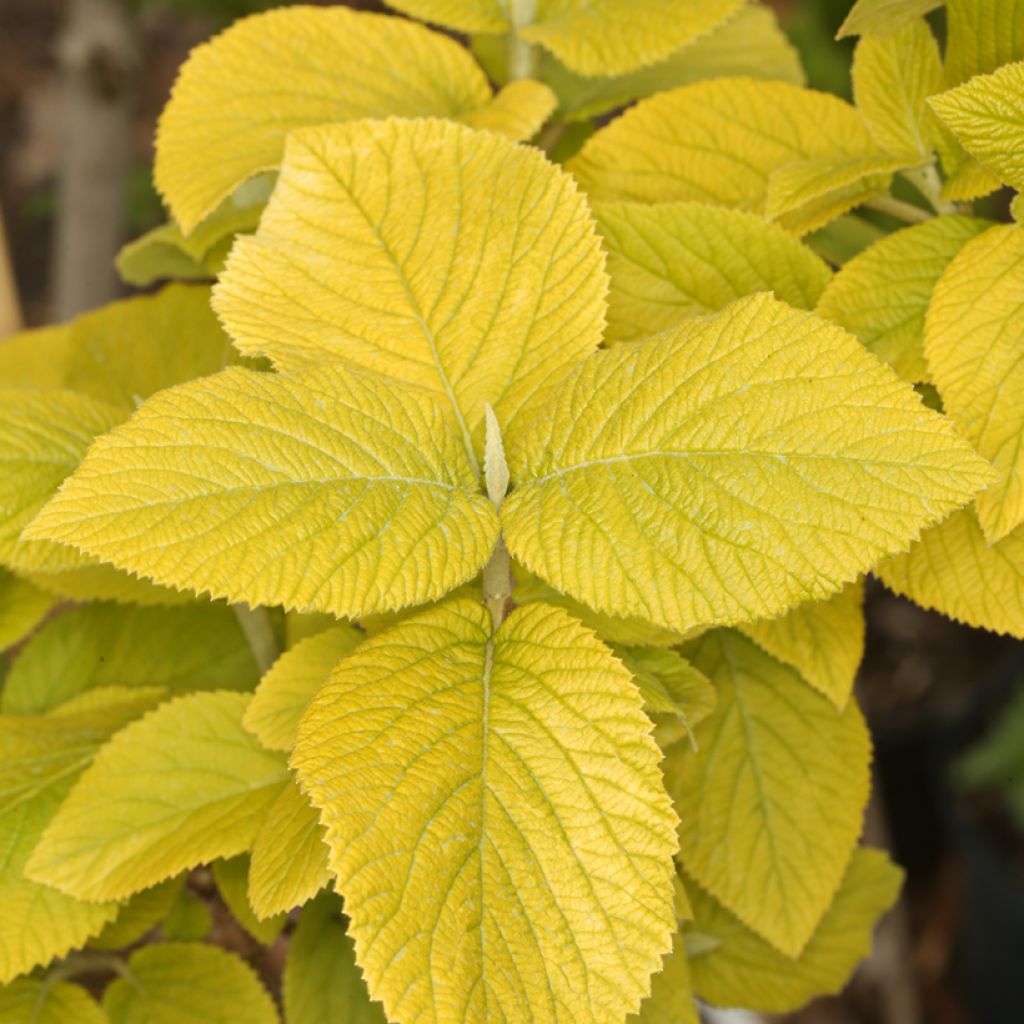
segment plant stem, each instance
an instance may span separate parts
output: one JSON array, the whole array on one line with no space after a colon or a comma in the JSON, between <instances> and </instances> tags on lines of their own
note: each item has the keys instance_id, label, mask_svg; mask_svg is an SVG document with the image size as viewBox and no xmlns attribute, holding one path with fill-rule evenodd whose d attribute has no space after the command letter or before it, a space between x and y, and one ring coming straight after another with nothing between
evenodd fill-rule
<instances>
[{"instance_id":1,"label":"plant stem","mask_svg":"<svg viewBox=\"0 0 1024 1024\"><path fill-rule=\"evenodd\" d=\"M265 607L253 608L244 604L236 604L232 607L241 628L248 642L261 676L267 672L277 658L280 652L268 611Z\"/></svg>"},{"instance_id":2,"label":"plant stem","mask_svg":"<svg viewBox=\"0 0 1024 1024\"><path fill-rule=\"evenodd\" d=\"M866 207L891 216L908 223L923 223L933 218L933 214L914 205L895 198L891 196L884 195L868 200L864 203Z\"/></svg>"},{"instance_id":3,"label":"plant stem","mask_svg":"<svg viewBox=\"0 0 1024 1024\"><path fill-rule=\"evenodd\" d=\"M941 199L942 184L934 164L929 164L923 167L916 168L901 172L906 179L913 184L929 203L938 215L958 213L957 204Z\"/></svg>"}]
</instances>

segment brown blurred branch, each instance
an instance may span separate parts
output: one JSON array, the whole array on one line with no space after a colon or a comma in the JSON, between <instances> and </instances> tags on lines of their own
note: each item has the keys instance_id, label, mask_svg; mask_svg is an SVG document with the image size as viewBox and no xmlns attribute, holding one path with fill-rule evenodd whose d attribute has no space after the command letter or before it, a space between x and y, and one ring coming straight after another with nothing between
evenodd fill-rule
<instances>
[{"instance_id":1,"label":"brown blurred branch","mask_svg":"<svg viewBox=\"0 0 1024 1024\"><path fill-rule=\"evenodd\" d=\"M16 332L22 327L22 313L13 274L2 209L0 211L0 339Z\"/></svg>"}]
</instances>

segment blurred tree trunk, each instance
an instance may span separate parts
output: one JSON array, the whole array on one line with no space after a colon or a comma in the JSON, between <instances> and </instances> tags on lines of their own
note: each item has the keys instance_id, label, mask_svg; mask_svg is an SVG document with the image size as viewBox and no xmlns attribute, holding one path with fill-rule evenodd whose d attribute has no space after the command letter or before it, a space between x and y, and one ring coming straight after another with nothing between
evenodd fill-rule
<instances>
[{"instance_id":1,"label":"blurred tree trunk","mask_svg":"<svg viewBox=\"0 0 1024 1024\"><path fill-rule=\"evenodd\" d=\"M131 157L131 117L135 92L138 52L131 15L123 0L68 0L68 16L59 46L62 87L61 106L62 130L59 179L59 202L55 235L53 317L59 322L108 301L119 292L113 260L122 241L124 188Z\"/></svg>"},{"instance_id":2,"label":"blurred tree trunk","mask_svg":"<svg viewBox=\"0 0 1024 1024\"><path fill-rule=\"evenodd\" d=\"M9 247L6 234L2 210L0 210L0 339L18 331L22 325L22 314L12 270Z\"/></svg>"}]
</instances>

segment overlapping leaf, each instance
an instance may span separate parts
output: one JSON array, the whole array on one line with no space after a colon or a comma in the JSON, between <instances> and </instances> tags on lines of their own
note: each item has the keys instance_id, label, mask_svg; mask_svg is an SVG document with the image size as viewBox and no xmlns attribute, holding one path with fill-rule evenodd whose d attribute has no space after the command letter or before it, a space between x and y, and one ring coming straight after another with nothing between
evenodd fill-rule
<instances>
[{"instance_id":1,"label":"overlapping leaf","mask_svg":"<svg viewBox=\"0 0 1024 1024\"><path fill-rule=\"evenodd\" d=\"M29 634L56 604L56 598L0 567L0 651L12 646ZM6 691L0 691L1 698Z\"/></svg>"},{"instance_id":2,"label":"overlapping leaf","mask_svg":"<svg viewBox=\"0 0 1024 1024\"><path fill-rule=\"evenodd\" d=\"M662 970L652 978L651 994L644 999L638 1014L632 1015L627 1019L627 1024L700 1024L700 1017L694 1000L687 953L682 935L678 933L673 940L673 948L664 958Z\"/></svg>"},{"instance_id":3,"label":"overlapping leaf","mask_svg":"<svg viewBox=\"0 0 1024 1024\"><path fill-rule=\"evenodd\" d=\"M947 38L945 58L946 77L949 84L955 85L973 76L994 71L1003 64L1024 59L1024 0L946 0Z\"/></svg>"},{"instance_id":4,"label":"overlapping leaf","mask_svg":"<svg viewBox=\"0 0 1024 1024\"><path fill-rule=\"evenodd\" d=\"M284 909L268 916L255 913L248 896L250 865L250 857L242 854L231 858L218 860L212 865L212 873L220 895L237 923L254 939L262 945L270 945L280 934L286 922L286 915ZM295 869L289 863L282 870L287 873Z\"/></svg>"},{"instance_id":5,"label":"overlapping leaf","mask_svg":"<svg viewBox=\"0 0 1024 1024\"><path fill-rule=\"evenodd\" d=\"M109 1020L84 988L71 982L24 978L0 989L0 1021L4 1024L90 1024L109 1024Z\"/></svg>"},{"instance_id":6,"label":"overlapping leaf","mask_svg":"<svg viewBox=\"0 0 1024 1024\"><path fill-rule=\"evenodd\" d=\"M910 21L942 5L945 0L856 0L837 33L837 39L853 35L871 33L883 34L890 33Z\"/></svg>"},{"instance_id":7,"label":"overlapping leaf","mask_svg":"<svg viewBox=\"0 0 1024 1024\"><path fill-rule=\"evenodd\" d=\"M510 83L501 89L486 106L461 116L460 120L471 128L491 131L515 141L527 141L539 132L558 105L557 97L547 85L533 80L521 79Z\"/></svg>"}]
</instances>

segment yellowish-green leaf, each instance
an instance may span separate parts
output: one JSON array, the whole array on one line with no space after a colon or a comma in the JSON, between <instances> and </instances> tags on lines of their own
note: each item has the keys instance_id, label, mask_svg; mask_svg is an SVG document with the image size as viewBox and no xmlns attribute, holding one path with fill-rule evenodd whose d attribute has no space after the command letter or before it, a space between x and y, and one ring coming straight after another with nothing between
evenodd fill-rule
<instances>
[{"instance_id":1,"label":"yellowish-green leaf","mask_svg":"<svg viewBox=\"0 0 1024 1024\"><path fill-rule=\"evenodd\" d=\"M930 153L933 133L928 122L932 116L925 99L942 88L943 74L937 41L927 23L919 17L904 24L890 34L864 36L856 47L852 71L855 102L874 139L883 149L896 154L915 153L924 156Z\"/></svg>"},{"instance_id":2,"label":"yellowish-green leaf","mask_svg":"<svg viewBox=\"0 0 1024 1024\"><path fill-rule=\"evenodd\" d=\"M352 617L435 599L476 573L488 557L497 535L496 517L479 484L455 426L432 396L336 366L287 377L236 369L158 393L129 422L93 446L87 459L30 527L28 534L76 544L82 550L163 583L255 605L282 605Z\"/></svg>"},{"instance_id":3,"label":"yellowish-green leaf","mask_svg":"<svg viewBox=\"0 0 1024 1024\"><path fill-rule=\"evenodd\" d=\"M286 914L282 912L262 917L255 913L248 896L250 865L250 858L244 854L225 860L218 860L213 863L212 870L220 895L239 925L258 942L264 945L270 945L281 932L286 922ZM283 870L289 872L300 867L290 865Z\"/></svg>"},{"instance_id":4,"label":"yellowish-green leaf","mask_svg":"<svg viewBox=\"0 0 1024 1024\"><path fill-rule=\"evenodd\" d=\"M986 74L1007 63L1024 59L1024 0L946 0L947 37L945 62L947 83L954 86L978 74Z\"/></svg>"},{"instance_id":5,"label":"yellowish-green leaf","mask_svg":"<svg viewBox=\"0 0 1024 1024\"><path fill-rule=\"evenodd\" d=\"M100 1007L81 986L69 982L23 978L0 988L0 1024L109 1024L108 1019Z\"/></svg>"},{"instance_id":6,"label":"yellowish-green leaf","mask_svg":"<svg viewBox=\"0 0 1024 1024\"><path fill-rule=\"evenodd\" d=\"M248 898L257 917L266 918L304 904L329 884L328 849L324 841L324 829L319 823L319 814L294 781L289 781L270 807L257 835L252 849L249 879Z\"/></svg>"},{"instance_id":7,"label":"yellowish-green leaf","mask_svg":"<svg viewBox=\"0 0 1024 1024\"><path fill-rule=\"evenodd\" d=\"M130 976L116 979L104 993L103 1006L112 1024L230 1024L243 1021L247 1024L278 1024L279 1016L271 998L250 966L235 954L214 946L189 943L165 943L144 947L134 952L129 961Z\"/></svg>"},{"instance_id":8,"label":"yellowish-green leaf","mask_svg":"<svg viewBox=\"0 0 1024 1024\"><path fill-rule=\"evenodd\" d=\"M482 447L484 406L491 403L505 430L525 401L550 385L601 343L607 285L600 248L586 204L571 178L534 150L490 133L439 120L393 120L308 129L290 136L280 180L256 235L238 240L215 294L215 307L242 351L269 355L282 370L342 359L426 388L451 405L465 435Z\"/></svg>"},{"instance_id":9,"label":"yellowish-green leaf","mask_svg":"<svg viewBox=\"0 0 1024 1024\"><path fill-rule=\"evenodd\" d=\"M371 1002L362 974L356 964L352 941L346 933L340 914L341 904L336 895L324 893L303 910L291 939L283 977L283 1000L287 1024L387 1024L379 1003Z\"/></svg>"},{"instance_id":10,"label":"yellowish-green leaf","mask_svg":"<svg viewBox=\"0 0 1024 1024\"><path fill-rule=\"evenodd\" d=\"M1020 224L1024 224L1024 192L1020 192L1012 198L1010 206L1010 213L1016 223Z\"/></svg>"},{"instance_id":11,"label":"yellowish-green leaf","mask_svg":"<svg viewBox=\"0 0 1024 1024\"><path fill-rule=\"evenodd\" d=\"M935 286L925 324L924 351L945 410L982 455L993 463L999 479L977 499L978 516L989 542L996 542L1024 521L1024 362L1021 358L1021 339L1024 335L1024 228L1018 225L996 226L964 245Z\"/></svg>"},{"instance_id":12,"label":"yellowish-green leaf","mask_svg":"<svg viewBox=\"0 0 1024 1024\"><path fill-rule=\"evenodd\" d=\"M558 98L546 84L531 80L522 79L511 82L500 90L486 106L462 116L460 120L470 128L491 131L515 141L527 141L539 132L558 106Z\"/></svg>"},{"instance_id":13,"label":"yellowish-green leaf","mask_svg":"<svg viewBox=\"0 0 1024 1024\"><path fill-rule=\"evenodd\" d=\"M4 569L0 567L0 652L18 643L34 630L56 604L56 598ZM1 700L6 691L0 691Z\"/></svg>"},{"instance_id":14,"label":"yellowish-green leaf","mask_svg":"<svg viewBox=\"0 0 1024 1024\"><path fill-rule=\"evenodd\" d=\"M132 945L147 934L163 920L177 900L185 881L185 875L180 875L136 894L119 908L117 917L107 925L99 935L89 941L88 946L93 949L116 950Z\"/></svg>"},{"instance_id":15,"label":"yellowish-green leaf","mask_svg":"<svg viewBox=\"0 0 1024 1024\"><path fill-rule=\"evenodd\" d=\"M415 18L445 26L463 32L503 32L512 25L504 0L386 0L389 6Z\"/></svg>"},{"instance_id":16,"label":"yellowish-green leaf","mask_svg":"<svg viewBox=\"0 0 1024 1024\"><path fill-rule=\"evenodd\" d=\"M48 593L63 599L77 601L112 601L150 607L181 605L192 599L192 595L156 585L150 582L83 555L76 557L74 550L61 545L34 543L19 543L11 560L17 566L26 565L27 569L21 570L29 581ZM74 560L78 567L54 571L39 570L39 565L60 564Z\"/></svg>"},{"instance_id":17,"label":"yellowish-green leaf","mask_svg":"<svg viewBox=\"0 0 1024 1024\"><path fill-rule=\"evenodd\" d=\"M941 199L952 202L967 202L987 195L1000 188L1001 182L995 174L964 153L957 143L957 149L950 161L951 171L941 190ZM944 158L943 167L948 162Z\"/></svg>"},{"instance_id":18,"label":"yellowish-green leaf","mask_svg":"<svg viewBox=\"0 0 1024 1024\"><path fill-rule=\"evenodd\" d=\"M182 69L159 123L154 178L178 224L188 233L245 179L280 165L286 134L299 127L369 117L460 116L486 105L491 93L481 69L455 41L404 20L337 7L322 9L302 6L271 11L242 20L194 51Z\"/></svg>"},{"instance_id":19,"label":"yellowish-green leaf","mask_svg":"<svg viewBox=\"0 0 1024 1024\"><path fill-rule=\"evenodd\" d=\"M263 750L240 724L247 697L227 691L188 695L169 702L121 731L106 745L80 779L46 831L31 859L28 876L88 900L121 899L198 864L249 850L263 816L288 777L282 758Z\"/></svg>"},{"instance_id":20,"label":"yellowish-green leaf","mask_svg":"<svg viewBox=\"0 0 1024 1024\"><path fill-rule=\"evenodd\" d=\"M961 85L930 99L931 106L955 134L967 151L989 169L997 173L1002 181L1018 189L1024 188L1024 60L1001 67L991 75L978 75ZM1020 9L1024 16L1024 4Z\"/></svg>"},{"instance_id":21,"label":"yellowish-green leaf","mask_svg":"<svg viewBox=\"0 0 1024 1024\"><path fill-rule=\"evenodd\" d=\"M117 256L115 264L119 275L125 283L143 288L163 280L196 281L208 280L215 275L208 269L201 257L195 258L187 251L185 237L175 223L171 222L154 228L122 247Z\"/></svg>"},{"instance_id":22,"label":"yellowish-green leaf","mask_svg":"<svg viewBox=\"0 0 1024 1024\"><path fill-rule=\"evenodd\" d=\"M495 634L484 606L463 599L440 606L362 644L332 675L305 714L293 758L302 785L321 811L335 873L370 992L382 1001L389 1016L407 1022L532 1021L612 1023L636 1010L674 930L672 875L675 821L662 785L656 748L631 675L589 631L559 608L536 604L515 610Z\"/></svg>"},{"instance_id":23,"label":"yellowish-green leaf","mask_svg":"<svg viewBox=\"0 0 1024 1024\"><path fill-rule=\"evenodd\" d=\"M855 108L838 98L782 82L765 82L747 78L723 78L689 85L646 99L594 135L567 165L593 201L632 200L647 202L698 200L763 213L768 209L769 190L783 226L806 231L861 200L864 188L875 189L893 163L882 156ZM815 203L808 212L791 206L796 197Z\"/></svg>"},{"instance_id":24,"label":"yellowish-green leaf","mask_svg":"<svg viewBox=\"0 0 1024 1024\"><path fill-rule=\"evenodd\" d=\"M500 512L510 552L549 584L606 614L638 617L679 631L776 615L805 600L827 596L868 569L881 557L903 549L925 527L968 500L993 478L990 470L944 419L923 407L913 390L867 353L856 339L819 318L760 295L738 301L716 316L688 321L653 339L601 352L587 361L527 428L505 438L515 488Z\"/></svg>"},{"instance_id":25,"label":"yellowish-green leaf","mask_svg":"<svg viewBox=\"0 0 1024 1024\"><path fill-rule=\"evenodd\" d=\"M691 958L690 967L694 990L703 1001L724 1006L742 1005L767 1013L789 1013L817 996L840 992L859 962L870 953L875 922L895 903L902 880L902 873L881 850L860 847L854 851L837 894L801 955L794 959L785 956L754 934L712 897L696 889L693 894L694 920L690 932L715 943L713 948Z\"/></svg>"},{"instance_id":26,"label":"yellowish-green leaf","mask_svg":"<svg viewBox=\"0 0 1024 1024\"><path fill-rule=\"evenodd\" d=\"M864 653L865 625L863 606L863 585L859 580L828 600L804 603L780 618L759 620L741 625L740 630L775 658L796 669L808 683L827 697L842 711L850 697L857 671Z\"/></svg>"},{"instance_id":27,"label":"yellowish-green leaf","mask_svg":"<svg viewBox=\"0 0 1024 1024\"><path fill-rule=\"evenodd\" d=\"M201 603L175 608L138 608L96 604L72 609L48 624L31 640L11 666L0 701L0 709L7 714L36 714L45 712L90 689L115 685L140 687L161 686L174 695L200 690L224 689L251 690L258 680L258 670L249 647L232 611L227 606Z\"/></svg>"},{"instance_id":28,"label":"yellowish-green leaf","mask_svg":"<svg viewBox=\"0 0 1024 1024\"><path fill-rule=\"evenodd\" d=\"M62 388L64 384L65 361L69 350L70 332L68 325L58 325L27 330L6 339L0 339L0 388L9 389L48 390Z\"/></svg>"},{"instance_id":29,"label":"yellowish-green leaf","mask_svg":"<svg viewBox=\"0 0 1024 1024\"><path fill-rule=\"evenodd\" d=\"M614 653L630 671L639 689L648 713L674 715L682 718L687 729L691 729L710 714L715 705L715 692L707 677L676 651L655 647L635 647L613 646Z\"/></svg>"},{"instance_id":30,"label":"yellowish-green leaf","mask_svg":"<svg viewBox=\"0 0 1024 1024\"><path fill-rule=\"evenodd\" d=\"M1024 526L1019 527L994 544L989 545L972 508L957 512L940 525L926 532L907 553L883 562L874 569L875 574L893 591L960 622L1024 639Z\"/></svg>"},{"instance_id":31,"label":"yellowish-green leaf","mask_svg":"<svg viewBox=\"0 0 1024 1024\"><path fill-rule=\"evenodd\" d=\"M824 261L783 228L747 212L693 202L676 202L651 205L636 203L597 204L594 212L609 258L610 288L607 339L631 341L662 331L689 317L716 312L736 299L760 291L772 291L781 300L800 308L812 309L832 275Z\"/></svg>"},{"instance_id":32,"label":"yellowish-green leaf","mask_svg":"<svg viewBox=\"0 0 1024 1024\"><path fill-rule=\"evenodd\" d=\"M884 231L873 223L855 214L846 214L832 221L827 225L811 234L806 240L807 245L833 265L840 267L885 235Z\"/></svg>"},{"instance_id":33,"label":"yellowish-green leaf","mask_svg":"<svg viewBox=\"0 0 1024 1024\"><path fill-rule=\"evenodd\" d=\"M945 0L856 0L837 33L837 38L869 33L878 34L890 33L912 20L929 12L942 5Z\"/></svg>"},{"instance_id":34,"label":"yellowish-green leaf","mask_svg":"<svg viewBox=\"0 0 1024 1024\"><path fill-rule=\"evenodd\" d=\"M925 223L904 228L870 246L844 266L825 290L817 306L818 314L834 321L858 337L870 351L893 367L900 376L912 384L930 380L923 349L925 316L936 282L965 243L991 226L990 221L953 215L932 218Z\"/></svg>"},{"instance_id":35,"label":"yellowish-green leaf","mask_svg":"<svg viewBox=\"0 0 1024 1024\"><path fill-rule=\"evenodd\" d=\"M293 747L300 719L311 698L325 681L331 669L363 639L364 634L347 624L339 624L303 640L281 656L260 682L243 718L243 725L269 750L290 751Z\"/></svg>"},{"instance_id":36,"label":"yellowish-green leaf","mask_svg":"<svg viewBox=\"0 0 1024 1024\"><path fill-rule=\"evenodd\" d=\"M839 888L859 832L869 789L870 740L862 716L852 701L841 714L825 697L808 687L795 671L777 661L736 631L715 631L686 649L695 665L710 677L719 697L714 713L695 729L698 751L682 743L671 748L665 767L667 785L680 816L680 858L688 873L759 935L789 957L800 955Z\"/></svg>"},{"instance_id":37,"label":"yellowish-green leaf","mask_svg":"<svg viewBox=\"0 0 1024 1024\"><path fill-rule=\"evenodd\" d=\"M213 926L213 918L207 903L193 892L187 885L177 891L176 897L161 924L161 930L165 939L177 942L197 941L206 937Z\"/></svg>"},{"instance_id":38,"label":"yellowish-green leaf","mask_svg":"<svg viewBox=\"0 0 1024 1024\"><path fill-rule=\"evenodd\" d=\"M641 1004L640 1012L629 1017L626 1024L700 1024L700 1018L693 996L687 952L682 935L678 933L673 939L673 949L664 957L662 970L652 978L651 994Z\"/></svg>"}]
</instances>

